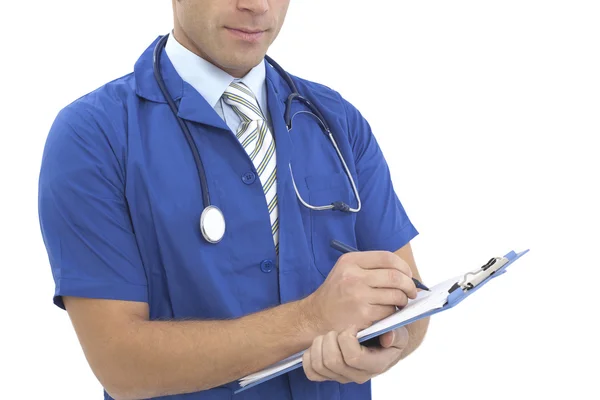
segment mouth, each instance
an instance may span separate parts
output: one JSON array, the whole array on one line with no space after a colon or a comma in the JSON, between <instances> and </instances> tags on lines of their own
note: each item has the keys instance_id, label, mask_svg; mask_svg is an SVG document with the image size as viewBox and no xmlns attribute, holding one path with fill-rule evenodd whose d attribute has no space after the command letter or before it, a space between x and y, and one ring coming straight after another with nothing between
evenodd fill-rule
<instances>
[{"instance_id":1,"label":"mouth","mask_svg":"<svg viewBox=\"0 0 600 400\"><path fill-rule=\"evenodd\" d=\"M261 30L242 28L233 28L225 27L228 32L237 38L241 39L248 42L257 42L263 37L267 30Z\"/></svg>"}]
</instances>

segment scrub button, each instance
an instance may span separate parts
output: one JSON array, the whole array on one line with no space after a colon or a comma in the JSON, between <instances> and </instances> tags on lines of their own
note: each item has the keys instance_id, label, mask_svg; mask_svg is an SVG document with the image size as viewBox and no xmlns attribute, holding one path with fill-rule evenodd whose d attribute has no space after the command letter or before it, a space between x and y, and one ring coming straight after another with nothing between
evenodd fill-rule
<instances>
[{"instance_id":1,"label":"scrub button","mask_svg":"<svg viewBox=\"0 0 600 400\"><path fill-rule=\"evenodd\" d=\"M251 172L246 172L246 173L242 175L242 180L245 184L249 185L255 182L256 178L256 174L250 171Z\"/></svg>"},{"instance_id":2,"label":"scrub button","mask_svg":"<svg viewBox=\"0 0 600 400\"><path fill-rule=\"evenodd\" d=\"M273 269L274 266L274 262L272 260L266 259L268 260L263 260L260 265L262 271L266 273L270 273Z\"/></svg>"}]
</instances>

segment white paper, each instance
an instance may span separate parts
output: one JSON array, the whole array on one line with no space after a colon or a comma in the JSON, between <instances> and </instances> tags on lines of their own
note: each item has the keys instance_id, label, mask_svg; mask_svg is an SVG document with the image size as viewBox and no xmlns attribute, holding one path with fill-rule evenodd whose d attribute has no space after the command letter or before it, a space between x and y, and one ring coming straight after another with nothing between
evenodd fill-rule
<instances>
[{"instance_id":1,"label":"white paper","mask_svg":"<svg viewBox=\"0 0 600 400\"><path fill-rule=\"evenodd\" d=\"M304 351L296 355L291 357L285 360L279 362L263 370L245 377L240 380L239 383L242 388L250 384L263 378L267 377L301 362Z\"/></svg>"},{"instance_id":2,"label":"white paper","mask_svg":"<svg viewBox=\"0 0 600 400\"><path fill-rule=\"evenodd\" d=\"M357 334L359 339L373 333L383 331L393 326L443 306L447 302L448 290L454 284L464 276L463 275L447 280L430 288L431 291L419 291L416 299L409 299L408 303L404 308L389 316L375 323ZM239 382L240 386L244 387L252 383L277 373L295 365L301 362L304 351L299 353L277 363L258 372L249 375L243 378Z\"/></svg>"},{"instance_id":3,"label":"white paper","mask_svg":"<svg viewBox=\"0 0 600 400\"><path fill-rule=\"evenodd\" d=\"M430 291L419 291L416 299L409 299L408 303L404 308L389 316L375 323L369 327L359 332L357 336L359 339L373 333L382 331L390 327L418 316L435 309L443 307L447 300L448 295L448 291L463 275L450 279L434 286L430 287Z\"/></svg>"}]
</instances>

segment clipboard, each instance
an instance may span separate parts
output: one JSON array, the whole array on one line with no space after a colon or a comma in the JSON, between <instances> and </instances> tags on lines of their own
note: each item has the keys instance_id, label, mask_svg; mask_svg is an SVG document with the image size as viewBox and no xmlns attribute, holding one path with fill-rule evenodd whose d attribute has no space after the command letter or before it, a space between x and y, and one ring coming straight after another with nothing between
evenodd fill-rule
<instances>
[{"instance_id":1,"label":"clipboard","mask_svg":"<svg viewBox=\"0 0 600 400\"><path fill-rule=\"evenodd\" d=\"M512 264L528 252L528 249L518 253L511 251L502 257L493 257L482 266L459 277L447 291L447 297L443 306L428 311L401 322L363 336L358 341L362 343L390 331L409 324L418 320L444 311L453 308L482 287L490 281L505 273L508 266ZM238 380L239 388L233 393L236 394L244 391L276 377L301 367L302 363L301 355L305 352L301 351L273 365L268 368L290 364L290 365L264 377L244 385L243 382L246 377ZM256 374L250 374L249 377ZM298 356L300 359L298 363Z\"/></svg>"}]
</instances>

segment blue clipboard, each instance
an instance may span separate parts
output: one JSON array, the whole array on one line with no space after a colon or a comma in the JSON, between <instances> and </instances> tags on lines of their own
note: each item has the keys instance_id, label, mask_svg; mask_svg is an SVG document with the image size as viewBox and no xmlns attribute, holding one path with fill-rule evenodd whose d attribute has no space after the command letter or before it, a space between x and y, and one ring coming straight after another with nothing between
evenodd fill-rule
<instances>
[{"instance_id":1,"label":"blue clipboard","mask_svg":"<svg viewBox=\"0 0 600 400\"><path fill-rule=\"evenodd\" d=\"M507 267L527 253L529 249L518 253L512 251L508 253L502 258L506 259L504 264L475 285L469 287L469 284L461 284L460 280L449 290L449 294L446 302L442 307L429 311L410 319L384 329L365 336L359 339L360 343L381 335L387 332L412 323L413 322L452 308L474 293L490 281L506 272ZM303 362L300 362L283 370L279 371L245 386L240 388L233 393L236 394L244 391L276 377L301 367ZM492 264L494 259L492 259L478 270L465 274L465 276L471 274L483 271ZM288 358L291 359L299 355L304 353L304 350Z\"/></svg>"}]
</instances>

